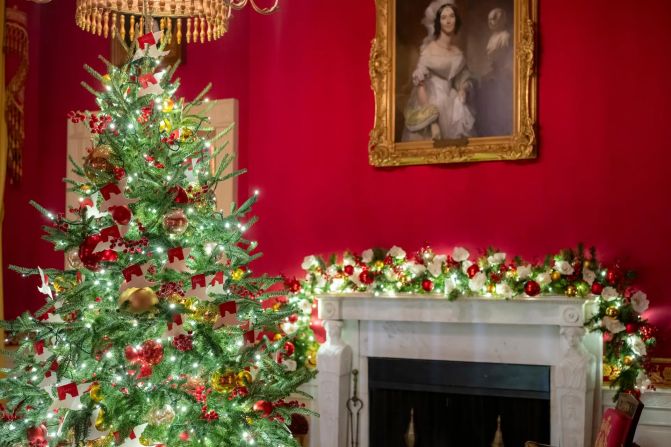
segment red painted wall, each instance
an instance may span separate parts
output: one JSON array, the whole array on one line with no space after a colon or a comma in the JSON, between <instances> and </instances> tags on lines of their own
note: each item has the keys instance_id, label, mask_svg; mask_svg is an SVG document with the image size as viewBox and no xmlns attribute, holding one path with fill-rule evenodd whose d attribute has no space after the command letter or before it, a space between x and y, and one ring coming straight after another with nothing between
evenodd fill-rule
<instances>
[{"instance_id":1,"label":"red painted wall","mask_svg":"<svg viewBox=\"0 0 671 447\"><path fill-rule=\"evenodd\" d=\"M599 247L602 258L636 269L654 307L648 315L671 336L671 296L667 296L666 262L671 249L671 213L667 208L671 182L665 166L671 162L668 105L671 99L671 60L667 56L669 2L654 0L636 8L624 1L540 1L539 129L540 141L539 159L531 161L377 169L368 165L366 147L375 109L368 74L368 56L375 23L374 1L344 0L338 2L282 1L282 9L273 16L237 15L229 35L216 44L189 47L187 64L180 73L187 98L210 80L216 84L213 96L241 98L241 165L251 168L240 184L241 199L258 187L262 193L255 212L261 219L251 232L265 254L254 270L299 275L303 255L398 244L412 250L428 240L436 250L462 244L474 250L489 245L532 259L581 242ZM28 185L13 193L8 189L9 212L5 222L5 260L25 265L57 265L61 257L50 255L48 244L38 240L40 218L25 204L31 196L56 209L64 205L59 183L65 169L65 115L70 109L90 106L90 98L77 84L87 76L79 67L107 49L106 41L86 35L73 25L73 6L55 2L42 6L40 31L39 122L30 131L34 145ZM40 301L33 289L6 272L6 311L9 317ZM671 358L671 342L656 354ZM74 40L81 46L66 48Z\"/></svg>"}]
</instances>

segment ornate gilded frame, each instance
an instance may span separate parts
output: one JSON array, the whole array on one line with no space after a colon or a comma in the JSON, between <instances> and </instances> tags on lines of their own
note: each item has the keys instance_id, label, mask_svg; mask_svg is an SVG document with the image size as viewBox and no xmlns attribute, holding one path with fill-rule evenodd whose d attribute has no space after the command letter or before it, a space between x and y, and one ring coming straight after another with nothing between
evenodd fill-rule
<instances>
[{"instance_id":1,"label":"ornate gilded frame","mask_svg":"<svg viewBox=\"0 0 671 447\"><path fill-rule=\"evenodd\" d=\"M514 0L514 34L513 131L511 136L470 138L457 141L443 142L439 141L395 142L395 113L396 13L396 0L376 0L376 36L372 42L369 65L371 83L375 96L375 122L369 138L369 163L376 167L499 160L512 160L536 158L536 131L537 101L536 54L537 0Z\"/></svg>"}]
</instances>

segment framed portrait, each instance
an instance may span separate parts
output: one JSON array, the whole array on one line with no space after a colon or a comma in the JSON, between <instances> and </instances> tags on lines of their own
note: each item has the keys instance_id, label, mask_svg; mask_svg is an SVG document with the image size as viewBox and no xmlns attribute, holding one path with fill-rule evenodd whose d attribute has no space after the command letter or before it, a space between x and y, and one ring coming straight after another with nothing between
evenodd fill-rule
<instances>
[{"instance_id":1,"label":"framed portrait","mask_svg":"<svg viewBox=\"0 0 671 447\"><path fill-rule=\"evenodd\" d=\"M536 53L537 0L376 0L376 36L372 44L369 70L376 103L375 122L369 139L369 162L375 166L391 166L500 160L528 159L536 157Z\"/></svg>"}]
</instances>

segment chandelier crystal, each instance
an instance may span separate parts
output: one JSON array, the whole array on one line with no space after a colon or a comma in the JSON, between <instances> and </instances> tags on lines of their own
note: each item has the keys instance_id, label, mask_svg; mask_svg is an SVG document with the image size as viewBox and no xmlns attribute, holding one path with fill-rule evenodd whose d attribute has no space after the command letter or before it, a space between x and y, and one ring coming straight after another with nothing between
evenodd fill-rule
<instances>
[{"instance_id":1,"label":"chandelier crystal","mask_svg":"<svg viewBox=\"0 0 671 447\"><path fill-rule=\"evenodd\" d=\"M239 10L249 5L259 14L269 14L277 10L279 0L272 0L270 5L266 7L258 6L255 0L77 0L76 23L81 29L99 36L116 38L117 33L122 40L127 36L133 41L137 29L144 30L146 20L150 17L158 22L161 30L170 35L180 43L184 39L189 43L212 41L222 37L228 29L228 22L234 9Z\"/></svg>"}]
</instances>

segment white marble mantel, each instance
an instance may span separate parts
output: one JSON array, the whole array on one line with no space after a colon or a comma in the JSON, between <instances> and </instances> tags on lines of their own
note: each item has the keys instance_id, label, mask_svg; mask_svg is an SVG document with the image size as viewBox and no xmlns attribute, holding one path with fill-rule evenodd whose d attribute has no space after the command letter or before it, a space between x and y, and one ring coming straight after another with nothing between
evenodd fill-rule
<instances>
[{"instance_id":1,"label":"white marble mantel","mask_svg":"<svg viewBox=\"0 0 671 447\"><path fill-rule=\"evenodd\" d=\"M538 365L550 365L551 395L551 442L562 447L586 447L591 445L594 420L599 420L601 402L597 386L600 382L602 342L596 334L585 335L584 322L590 317L591 301L558 296L505 300L482 297L463 298L450 302L443 296L412 295L374 296L367 294L318 296L319 315L327 331L327 340L318 351L319 383L320 447L344 447L348 445L346 400L351 396L351 370L359 369L359 396L364 404L361 423L360 447L368 447L368 357L378 357Z\"/></svg>"}]
</instances>

